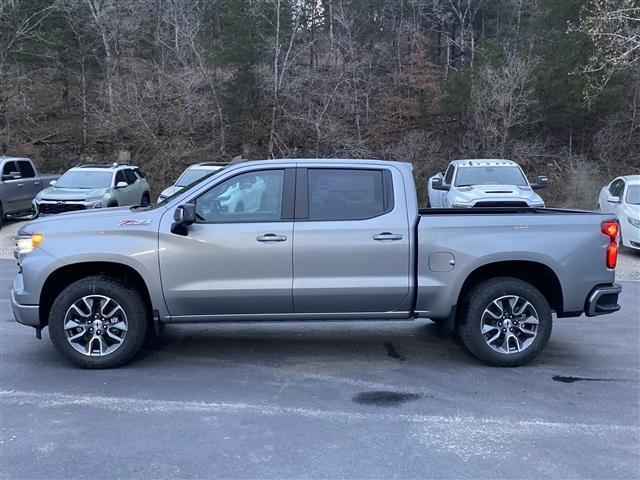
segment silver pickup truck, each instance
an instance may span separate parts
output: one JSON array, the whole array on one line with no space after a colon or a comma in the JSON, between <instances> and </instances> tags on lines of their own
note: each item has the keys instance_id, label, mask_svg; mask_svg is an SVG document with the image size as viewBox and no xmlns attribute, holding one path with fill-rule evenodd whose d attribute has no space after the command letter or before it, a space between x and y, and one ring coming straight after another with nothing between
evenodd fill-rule
<instances>
[{"instance_id":1,"label":"silver pickup truck","mask_svg":"<svg viewBox=\"0 0 640 480\"><path fill-rule=\"evenodd\" d=\"M368 160L274 160L241 163L216 172L183 189L156 206L110 209L80 214L69 213L28 223L18 234L15 254L21 267L12 287L12 306L17 321L36 328L37 336L47 324L53 344L70 362L85 368L116 367L131 359L154 329L158 334L165 323L277 321L430 319L456 329L469 352L489 365L514 366L529 361L541 352L550 337L553 311L557 317L606 314L617 311L620 286L614 283L619 227L613 215L585 212L527 208L418 210L411 164Z\"/></svg>"},{"instance_id":2,"label":"silver pickup truck","mask_svg":"<svg viewBox=\"0 0 640 480\"><path fill-rule=\"evenodd\" d=\"M34 213L32 203L35 196L43 189L49 186L51 181L58 179L59 175L39 174L31 160L27 158L0 156L0 171L2 172L0 186L0 228L5 217L13 216L17 216Z\"/></svg>"}]
</instances>

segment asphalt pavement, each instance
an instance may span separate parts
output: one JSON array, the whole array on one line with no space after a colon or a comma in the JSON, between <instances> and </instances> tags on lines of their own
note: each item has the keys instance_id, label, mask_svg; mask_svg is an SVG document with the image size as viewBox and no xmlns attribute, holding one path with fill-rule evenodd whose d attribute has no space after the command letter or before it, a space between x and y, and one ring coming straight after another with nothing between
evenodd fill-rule
<instances>
[{"instance_id":1,"label":"asphalt pavement","mask_svg":"<svg viewBox=\"0 0 640 480\"><path fill-rule=\"evenodd\" d=\"M45 329L41 342L35 339L34 330L15 323L10 310L9 287L16 268L12 260L0 260L0 479L255 478L640 478L640 282L623 282L622 311L610 316L558 320L546 350L532 364L517 368L489 368L476 361L429 321L298 323L170 326L162 340L151 342L131 364L114 370L84 371L65 364L53 349Z\"/></svg>"}]
</instances>

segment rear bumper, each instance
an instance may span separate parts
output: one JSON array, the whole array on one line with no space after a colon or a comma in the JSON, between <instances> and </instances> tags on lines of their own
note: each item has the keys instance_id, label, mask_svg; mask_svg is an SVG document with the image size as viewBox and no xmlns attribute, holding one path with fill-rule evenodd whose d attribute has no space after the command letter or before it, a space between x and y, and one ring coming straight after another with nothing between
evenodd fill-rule
<instances>
[{"instance_id":1,"label":"rear bumper","mask_svg":"<svg viewBox=\"0 0 640 480\"><path fill-rule=\"evenodd\" d=\"M13 289L11 292L11 301L13 313L16 321L22 324L36 328L40 328L39 305L22 305L17 302L15 297Z\"/></svg>"},{"instance_id":2,"label":"rear bumper","mask_svg":"<svg viewBox=\"0 0 640 480\"><path fill-rule=\"evenodd\" d=\"M618 303L618 297L621 292L622 288L619 284L613 284L609 285L601 285L596 287L592 290L587 298L585 305L585 314L590 317L595 316L613 313L621 309Z\"/></svg>"}]
</instances>

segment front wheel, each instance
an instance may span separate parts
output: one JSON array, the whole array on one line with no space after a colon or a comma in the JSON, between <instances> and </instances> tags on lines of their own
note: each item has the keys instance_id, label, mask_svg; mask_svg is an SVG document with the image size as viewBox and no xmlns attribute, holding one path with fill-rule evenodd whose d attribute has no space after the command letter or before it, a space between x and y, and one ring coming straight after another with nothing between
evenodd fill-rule
<instances>
[{"instance_id":1,"label":"front wheel","mask_svg":"<svg viewBox=\"0 0 640 480\"><path fill-rule=\"evenodd\" d=\"M472 355L488 365L510 367L525 364L537 356L544 348L549 339L552 328L552 315L550 306L539 290L529 283L512 277L499 277L482 282L471 290L464 299L459 319L458 328L462 342Z\"/></svg>"},{"instance_id":2,"label":"front wheel","mask_svg":"<svg viewBox=\"0 0 640 480\"><path fill-rule=\"evenodd\" d=\"M49 321L50 338L56 349L69 361L79 367L92 369L117 367L129 361L141 348L146 337L149 321L149 314L147 306L138 292L117 279L105 276L91 276L77 281L65 288L55 300L50 312Z\"/></svg>"}]
</instances>

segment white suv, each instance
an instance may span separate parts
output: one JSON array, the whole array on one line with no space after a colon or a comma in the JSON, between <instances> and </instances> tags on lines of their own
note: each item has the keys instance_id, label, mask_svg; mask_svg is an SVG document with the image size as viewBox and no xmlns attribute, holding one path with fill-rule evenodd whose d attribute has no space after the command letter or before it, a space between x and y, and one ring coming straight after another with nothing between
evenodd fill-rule
<instances>
[{"instance_id":1,"label":"white suv","mask_svg":"<svg viewBox=\"0 0 640 480\"><path fill-rule=\"evenodd\" d=\"M143 173L137 167L115 163L110 165L84 165L72 168L63 175L56 181L51 181L51 186L38 193L34 200L34 206L38 214L54 214L89 209L133 205L149 205L150 201L149 185Z\"/></svg>"}]
</instances>

